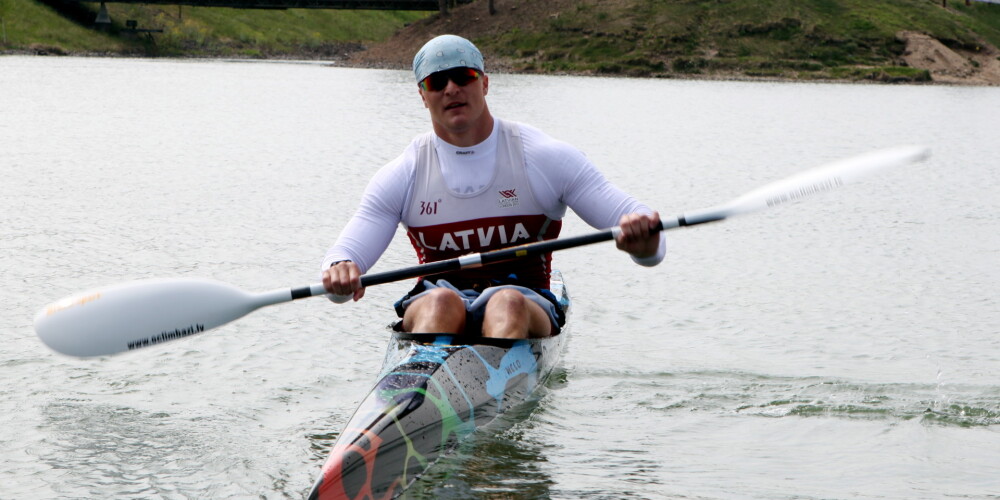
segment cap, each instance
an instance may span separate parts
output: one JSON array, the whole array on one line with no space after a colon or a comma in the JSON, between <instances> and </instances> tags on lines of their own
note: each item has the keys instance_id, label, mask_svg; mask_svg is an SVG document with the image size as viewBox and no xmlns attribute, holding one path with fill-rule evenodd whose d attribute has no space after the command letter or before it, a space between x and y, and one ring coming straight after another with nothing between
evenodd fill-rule
<instances>
[{"instance_id":1,"label":"cap","mask_svg":"<svg viewBox=\"0 0 1000 500\"><path fill-rule=\"evenodd\" d=\"M413 70L418 83L431 74L436 72L459 67L467 67L474 68L482 72L484 68L483 58L476 46L466 39L455 35L441 35L427 42L416 54L413 61Z\"/></svg>"}]
</instances>

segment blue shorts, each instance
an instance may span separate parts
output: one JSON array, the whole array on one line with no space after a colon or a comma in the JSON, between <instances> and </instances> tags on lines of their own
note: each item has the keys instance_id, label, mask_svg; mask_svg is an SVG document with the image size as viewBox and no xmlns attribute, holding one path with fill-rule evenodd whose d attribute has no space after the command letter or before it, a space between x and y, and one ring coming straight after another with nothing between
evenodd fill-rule
<instances>
[{"instance_id":1,"label":"blue shorts","mask_svg":"<svg viewBox=\"0 0 1000 500\"><path fill-rule=\"evenodd\" d=\"M467 316L466 321L466 333L480 335L486 305L493 294L502 289L514 289L522 293L526 298L539 305L548 315L553 325L553 333L557 333L565 322L565 314L559 306L557 298L548 289L536 289L513 285L500 285L487 287L482 292L471 289L460 290L444 279L434 282L425 279L418 282L417 286L406 295L397 301L394 306L398 316L402 319L406 309L412 302L437 288L447 288L457 293L464 302ZM401 328L401 324L397 324L396 329Z\"/></svg>"}]
</instances>

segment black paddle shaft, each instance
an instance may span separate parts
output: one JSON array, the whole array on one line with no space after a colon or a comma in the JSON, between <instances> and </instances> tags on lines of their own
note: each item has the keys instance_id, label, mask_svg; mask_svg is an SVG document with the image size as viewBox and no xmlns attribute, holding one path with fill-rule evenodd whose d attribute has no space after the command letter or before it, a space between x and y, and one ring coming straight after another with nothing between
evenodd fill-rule
<instances>
[{"instance_id":1,"label":"black paddle shaft","mask_svg":"<svg viewBox=\"0 0 1000 500\"><path fill-rule=\"evenodd\" d=\"M610 229L598 233L566 238L550 240L486 252L479 254L479 259L456 258L428 263L402 269L365 275L361 277L361 286L365 287L393 282L413 278L427 276L458 270L514 260L521 258L539 255L560 250L611 240L615 237Z\"/></svg>"},{"instance_id":2,"label":"black paddle shaft","mask_svg":"<svg viewBox=\"0 0 1000 500\"><path fill-rule=\"evenodd\" d=\"M402 269L365 275L361 277L361 286L365 287L382 284L413 278L433 275L447 272L505 262L521 258L535 256L566 249L613 240L615 232L611 229L585 235L543 241L481 253L469 256L427 263ZM667 228L691 225L708 221L687 222L683 216L672 222ZM662 221L649 233L657 233L665 229Z\"/></svg>"}]
</instances>

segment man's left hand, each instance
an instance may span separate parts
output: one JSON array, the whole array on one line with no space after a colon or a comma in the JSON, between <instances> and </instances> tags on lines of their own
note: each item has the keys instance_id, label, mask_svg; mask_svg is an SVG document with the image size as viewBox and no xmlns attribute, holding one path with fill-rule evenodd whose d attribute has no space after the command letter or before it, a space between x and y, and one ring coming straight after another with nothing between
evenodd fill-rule
<instances>
[{"instance_id":1,"label":"man's left hand","mask_svg":"<svg viewBox=\"0 0 1000 500\"><path fill-rule=\"evenodd\" d=\"M642 214L628 214L621 217L619 225L621 231L616 240L616 247L638 258L648 258L656 255L659 247L660 232L653 229L661 222L657 211L650 215Z\"/></svg>"}]
</instances>

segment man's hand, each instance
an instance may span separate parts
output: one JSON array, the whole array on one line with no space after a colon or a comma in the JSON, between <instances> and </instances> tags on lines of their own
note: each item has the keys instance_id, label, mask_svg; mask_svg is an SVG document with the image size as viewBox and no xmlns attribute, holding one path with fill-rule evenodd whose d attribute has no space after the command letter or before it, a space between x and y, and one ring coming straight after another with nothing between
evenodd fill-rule
<instances>
[{"instance_id":1,"label":"man's hand","mask_svg":"<svg viewBox=\"0 0 1000 500\"><path fill-rule=\"evenodd\" d=\"M345 299L345 300L338 300L331 298L336 302L343 302L348 298L353 298L354 302L359 300L365 295L365 289L361 287L360 281L361 273L359 268L354 262L348 261L341 261L336 263L324 271L322 277L322 281L325 288L329 293Z\"/></svg>"},{"instance_id":2,"label":"man's hand","mask_svg":"<svg viewBox=\"0 0 1000 500\"><path fill-rule=\"evenodd\" d=\"M651 215L639 214L628 214L621 217L619 225L621 231L616 240L616 247L638 258L645 258L654 256L658 253L660 237L659 231L652 231L660 222L659 212L655 212Z\"/></svg>"}]
</instances>

